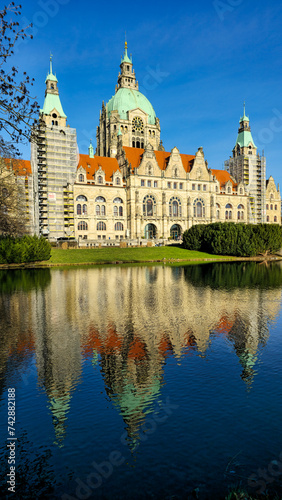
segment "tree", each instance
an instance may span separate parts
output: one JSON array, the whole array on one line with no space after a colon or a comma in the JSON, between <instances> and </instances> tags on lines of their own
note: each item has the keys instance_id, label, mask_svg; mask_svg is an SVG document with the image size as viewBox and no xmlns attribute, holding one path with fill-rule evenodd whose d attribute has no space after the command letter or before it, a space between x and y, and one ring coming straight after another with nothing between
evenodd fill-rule
<instances>
[{"instance_id":1,"label":"tree","mask_svg":"<svg viewBox=\"0 0 282 500\"><path fill-rule=\"evenodd\" d=\"M29 77L25 71L20 78L18 68L9 63L14 53L14 47L19 39L32 38L27 32L29 25L21 29L17 20L21 13L21 6L12 2L0 12L0 146L5 149L10 148L10 153L14 156L19 156L19 149L14 145L32 139L32 126L39 110L38 104L30 93L30 87L33 85L34 79ZM3 137L3 132L7 138L6 141ZM11 19L7 19L9 15Z\"/></svg>"},{"instance_id":2,"label":"tree","mask_svg":"<svg viewBox=\"0 0 282 500\"><path fill-rule=\"evenodd\" d=\"M4 158L0 153L0 234L23 235L26 231L26 223L25 188L24 183L25 179L25 175L21 175L23 172L22 163L20 159L10 159Z\"/></svg>"},{"instance_id":3,"label":"tree","mask_svg":"<svg viewBox=\"0 0 282 500\"><path fill-rule=\"evenodd\" d=\"M22 142L34 140L33 126L38 115L39 107L35 99L31 96L30 89L34 81L24 71L21 77L19 71L11 62L17 40L33 37L26 32L30 25L20 29L18 19L21 14L21 6L12 2L0 11L0 234L22 235L25 231L25 225L26 205L24 184L25 176L22 171L20 160L15 159L21 156L17 145Z\"/></svg>"}]
</instances>

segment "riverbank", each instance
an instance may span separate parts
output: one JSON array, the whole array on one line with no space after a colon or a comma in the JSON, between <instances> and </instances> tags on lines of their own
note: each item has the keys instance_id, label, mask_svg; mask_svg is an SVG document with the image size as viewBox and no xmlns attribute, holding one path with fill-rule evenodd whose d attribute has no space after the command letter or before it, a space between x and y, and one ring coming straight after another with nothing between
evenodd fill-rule
<instances>
[{"instance_id":1,"label":"riverbank","mask_svg":"<svg viewBox=\"0 0 282 500\"><path fill-rule=\"evenodd\" d=\"M159 263L171 264L180 262L183 263L189 263L239 261L248 261L281 260L281 257L268 255L266 259L262 256L241 258L235 257L214 255L202 252L187 250L180 247L172 246L165 246L163 247L125 248L113 247L81 249L70 249L52 248L51 256L50 260L41 262L14 264L1 264L0 269L15 268L35 268L65 266L117 264Z\"/></svg>"}]
</instances>

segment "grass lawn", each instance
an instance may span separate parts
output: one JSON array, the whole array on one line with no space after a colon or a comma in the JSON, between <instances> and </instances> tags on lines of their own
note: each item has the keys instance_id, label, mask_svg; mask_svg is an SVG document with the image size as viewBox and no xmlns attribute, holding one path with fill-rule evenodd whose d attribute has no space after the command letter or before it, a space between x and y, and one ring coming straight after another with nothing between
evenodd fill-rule
<instances>
[{"instance_id":1,"label":"grass lawn","mask_svg":"<svg viewBox=\"0 0 282 500\"><path fill-rule=\"evenodd\" d=\"M178 247L168 246L166 247L157 247L129 248L109 247L89 249L67 249L67 250L52 248L51 259L45 263L56 264L76 264L122 262L144 262L168 260L192 260L196 259L202 260L207 259L222 259L222 256L217 256L195 251L186 250Z\"/></svg>"}]
</instances>

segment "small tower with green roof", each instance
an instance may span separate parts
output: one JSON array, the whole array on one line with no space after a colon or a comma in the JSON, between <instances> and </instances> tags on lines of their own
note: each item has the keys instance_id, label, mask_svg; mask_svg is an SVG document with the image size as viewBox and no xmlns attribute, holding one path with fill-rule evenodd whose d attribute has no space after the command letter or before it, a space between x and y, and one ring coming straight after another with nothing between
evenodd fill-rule
<instances>
[{"instance_id":1,"label":"small tower with green roof","mask_svg":"<svg viewBox=\"0 0 282 500\"><path fill-rule=\"evenodd\" d=\"M61 103L59 95L58 84L57 76L53 74L52 67L52 55L50 55L50 69L45 81L46 84L45 97L43 108L40 111L43 119L47 125L60 126L66 126L66 121L67 117L64 112Z\"/></svg>"},{"instance_id":2,"label":"small tower with green roof","mask_svg":"<svg viewBox=\"0 0 282 500\"><path fill-rule=\"evenodd\" d=\"M266 172L266 166L264 154L260 156L258 152L252 136L249 117L246 114L244 101L243 115L240 119L238 133L235 145L232 151L232 156L225 163L225 168L236 180L238 184L243 183L249 196L249 201L245 201L248 206L248 220L252 223L263 223L266 221L265 212L265 202L266 182L265 178Z\"/></svg>"},{"instance_id":3,"label":"small tower with green roof","mask_svg":"<svg viewBox=\"0 0 282 500\"><path fill-rule=\"evenodd\" d=\"M127 51L127 42L125 42L124 54L121 60L120 68L121 70L118 76L118 83L116 87L116 92L121 88L125 88L134 89L138 90L138 83L136 80L135 73L133 69L132 57L129 57Z\"/></svg>"},{"instance_id":4,"label":"small tower with green roof","mask_svg":"<svg viewBox=\"0 0 282 500\"><path fill-rule=\"evenodd\" d=\"M44 236L53 242L58 238L74 235L73 207L70 202L73 196L72 187L76 174L77 158L77 151L76 130L66 124L67 117L60 101L57 78L52 69L52 55L50 55L50 67L45 82L46 86L44 104L40 112L40 119L36 130L37 141L31 143L31 156L34 192L35 233Z\"/></svg>"}]
</instances>

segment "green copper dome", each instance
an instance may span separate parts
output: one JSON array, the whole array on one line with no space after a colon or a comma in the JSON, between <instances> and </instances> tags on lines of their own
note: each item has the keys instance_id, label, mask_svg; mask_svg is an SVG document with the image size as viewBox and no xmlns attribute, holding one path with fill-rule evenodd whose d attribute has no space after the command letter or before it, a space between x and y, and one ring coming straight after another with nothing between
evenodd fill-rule
<instances>
[{"instance_id":1,"label":"green copper dome","mask_svg":"<svg viewBox=\"0 0 282 500\"><path fill-rule=\"evenodd\" d=\"M148 123L152 125L156 125L156 115L154 110L151 104L148 100L143 94L136 90L127 88L120 88L116 93L110 100L107 105L108 118L113 110L117 110L119 114L121 119L128 119L127 112L135 109L139 108L145 112L148 116Z\"/></svg>"}]
</instances>

